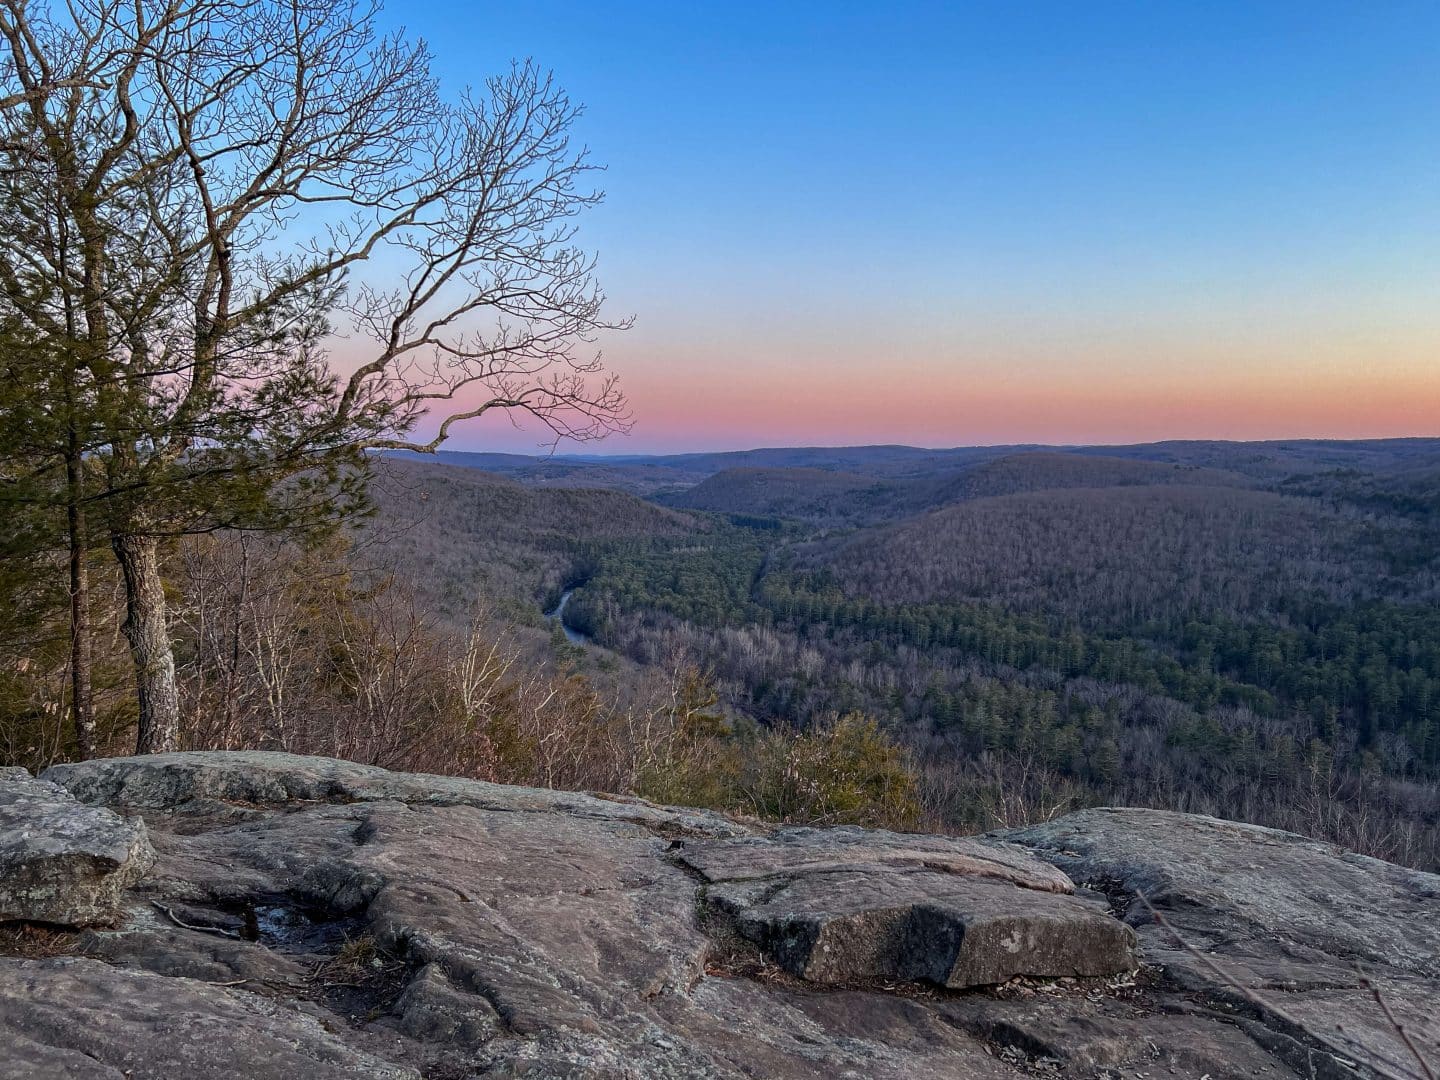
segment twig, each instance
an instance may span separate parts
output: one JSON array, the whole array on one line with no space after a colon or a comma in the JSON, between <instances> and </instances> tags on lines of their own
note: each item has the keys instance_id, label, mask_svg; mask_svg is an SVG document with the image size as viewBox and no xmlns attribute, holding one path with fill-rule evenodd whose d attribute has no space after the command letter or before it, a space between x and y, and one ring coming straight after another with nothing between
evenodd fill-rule
<instances>
[{"instance_id":1,"label":"twig","mask_svg":"<svg viewBox=\"0 0 1440 1080\"><path fill-rule=\"evenodd\" d=\"M1340 1030L1342 1043L1309 1027L1277 1005L1265 999L1224 970L1218 963L1183 939L1165 917L1157 910L1143 891L1137 891L1136 895L1156 923L1167 932L1178 946L1198 961L1227 987L1237 992L1250 1004L1304 1033L1336 1055L1347 1058L1356 1051L1372 1059L1366 1065L1385 1080L1435 1080L1433 1073L1421 1059L1422 1072L1417 1073L1373 1047L1357 1040ZM1403 1030L1394 1020L1387 1007L1385 1013L1407 1047L1415 1052ZM1362 986L1368 982L1362 979Z\"/></svg>"},{"instance_id":2,"label":"twig","mask_svg":"<svg viewBox=\"0 0 1440 1080\"><path fill-rule=\"evenodd\" d=\"M171 909L158 901L152 900L152 905L178 927L192 931L217 934L238 940L243 940L242 935L237 932L218 927L210 927L188 924L175 915Z\"/></svg>"},{"instance_id":3,"label":"twig","mask_svg":"<svg viewBox=\"0 0 1440 1080\"><path fill-rule=\"evenodd\" d=\"M1415 1060L1425 1080L1436 1080L1434 1071L1428 1062L1415 1045L1406 1029L1393 1014L1379 987L1372 982L1363 972L1358 972L1361 986L1370 990L1373 999Z\"/></svg>"}]
</instances>

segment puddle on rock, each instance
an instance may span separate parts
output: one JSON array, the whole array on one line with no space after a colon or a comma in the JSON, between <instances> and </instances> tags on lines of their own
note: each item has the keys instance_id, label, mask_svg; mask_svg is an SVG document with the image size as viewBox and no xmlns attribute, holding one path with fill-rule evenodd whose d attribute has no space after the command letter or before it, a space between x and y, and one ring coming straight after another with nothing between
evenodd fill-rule
<instances>
[{"instance_id":1,"label":"puddle on rock","mask_svg":"<svg viewBox=\"0 0 1440 1080\"><path fill-rule=\"evenodd\" d=\"M334 917L320 910L282 903L254 904L252 925L254 938L277 952L296 954L335 952L360 933L360 920L353 917Z\"/></svg>"}]
</instances>

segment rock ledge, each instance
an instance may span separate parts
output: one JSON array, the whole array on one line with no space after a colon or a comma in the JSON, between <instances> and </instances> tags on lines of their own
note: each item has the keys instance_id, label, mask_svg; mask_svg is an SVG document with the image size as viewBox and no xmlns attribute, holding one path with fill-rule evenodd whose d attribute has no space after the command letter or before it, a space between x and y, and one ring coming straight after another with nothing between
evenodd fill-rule
<instances>
[{"instance_id":1,"label":"rock ledge","mask_svg":"<svg viewBox=\"0 0 1440 1080\"><path fill-rule=\"evenodd\" d=\"M0 925L0 1077L314 1078L599 1077L949 1078L1032 1075L1363 1076L1362 1050L1334 1052L1325 1039L1337 1018L1389 1056L1397 1047L1353 971L1358 958L1418 1040L1440 1041L1433 1012L1440 938L1440 879L1350 855L1288 834L1148 810L1090 811L1001 837L953 838L852 829L768 828L634 800L394 773L340 761L260 753L196 753L59 765L41 779L0 771L0 813L23 821L28 844L67 843L87 852L103 887L46 909L10 907L0 919L84 925L106 912L114 926L60 934ZM1223 981L1174 939L1179 935L1236 975ZM1169 927L1154 926L1138 892L1163 912ZM1284 1009L1263 1004L1282 986Z\"/></svg>"}]
</instances>

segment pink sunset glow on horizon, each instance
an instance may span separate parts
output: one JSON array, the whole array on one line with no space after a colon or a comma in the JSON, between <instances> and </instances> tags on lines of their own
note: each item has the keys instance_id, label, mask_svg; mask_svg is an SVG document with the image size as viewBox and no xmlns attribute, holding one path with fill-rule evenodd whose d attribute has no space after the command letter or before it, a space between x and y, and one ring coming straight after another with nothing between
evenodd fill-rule
<instances>
[{"instance_id":1,"label":"pink sunset glow on horizon","mask_svg":"<svg viewBox=\"0 0 1440 1080\"><path fill-rule=\"evenodd\" d=\"M1069 386L1045 396L1024 385L980 384L931 389L919 400L909 401L880 387L852 385L819 392L782 377L763 384L651 385L632 390L633 431L588 444L563 443L557 452L652 453L745 449L763 446L825 446L900 444L935 447L1004 444L1122 444L1179 439L1258 440L1300 438L1352 439L1433 436L1440 432L1440 377L1422 386L1358 377L1321 384L1295 385L1258 379L1243 385L1223 387L1198 385ZM445 450L527 452L546 450L546 433L534 422L495 417L456 429Z\"/></svg>"},{"instance_id":2,"label":"pink sunset glow on horizon","mask_svg":"<svg viewBox=\"0 0 1440 1080\"><path fill-rule=\"evenodd\" d=\"M1225 365L1200 362L1146 366L1108 360L1069 363L891 361L871 363L862 358L723 362L691 356L672 360L631 353L618 343L611 348L635 417L631 433L588 444L563 443L557 451L614 454L746 449L761 446L904 444L933 447L1002 444L1120 444L1177 439L1367 438L1433 436L1440 432L1440 366L1423 357L1384 356L1383 362ZM533 421L494 416L457 428L445 449L529 453L547 450L545 432ZM433 431L433 417L421 429Z\"/></svg>"},{"instance_id":3,"label":"pink sunset glow on horizon","mask_svg":"<svg viewBox=\"0 0 1440 1080\"><path fill-rule=\"evenodd\" d=\"M1043 18L942 6L906 17L888 8L766 11L763 18L728 19L719 9L634 17L633 33L615 34L616 11L590 10L547 55L587 110L576 131L604 167L605 201L577 221L576 244L596 255L609 318L635 317L635 328L599 342L633 405L633 431L560 452L645 453L794 445L1043 443L1123 443L1164 440L1440 436L1440 202L1433 182L1440 164L1439 80L1425 20L1355 11L1299 20L1282 8L1227 13L1222 34L1204 9L1098 13L1060 6ZM468 19L497 59L530 53L536 38L523 15L414 13L456 76L469 76L477 53L455 39L455 25ZM448 449L537 452L546 432L493 415L454 430ZM679 51L656 48L651 37L683 14L701 25ZM375 287L394 287L377 265Z\"/></svg>"}]
</instances>

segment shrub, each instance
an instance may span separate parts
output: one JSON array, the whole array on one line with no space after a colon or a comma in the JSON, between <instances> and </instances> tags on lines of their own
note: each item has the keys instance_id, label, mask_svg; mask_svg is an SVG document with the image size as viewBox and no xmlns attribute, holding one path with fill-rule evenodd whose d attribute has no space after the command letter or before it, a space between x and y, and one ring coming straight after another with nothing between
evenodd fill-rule
<instances>
[{"instance_id":1,"label":"shrub","mask_svg":"<svg viewBox=\"0 0 1440 1080\"><path fill-rule=\"evenodd\" d=\"M856 712L828 720L805 732L768 731L760 735L754 752L746 756L740 788L750 810L759 817L794 822L914 828L920 811L916 776L903 749L891 740L875 720Z\"/></svg>"}]
</instances>

